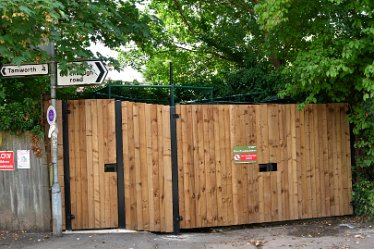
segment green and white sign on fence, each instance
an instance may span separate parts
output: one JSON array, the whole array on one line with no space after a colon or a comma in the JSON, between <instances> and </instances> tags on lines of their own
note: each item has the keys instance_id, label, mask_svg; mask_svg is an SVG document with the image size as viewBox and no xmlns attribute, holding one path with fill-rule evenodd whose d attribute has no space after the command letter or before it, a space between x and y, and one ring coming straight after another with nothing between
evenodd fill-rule
<instances>
[{"instance_id":1,"label":"green and white sign on fence","mask_svg":"<svg viewBox=\"0 0 374 249\"><path fill-rule=\"evenodd\" d=\"M233 162L236 163L244 163L255 164L257 161L257 147L252 145L248 145L250 146L234 146L232 151L233 157Z\"/></svg>"}]
</instances>

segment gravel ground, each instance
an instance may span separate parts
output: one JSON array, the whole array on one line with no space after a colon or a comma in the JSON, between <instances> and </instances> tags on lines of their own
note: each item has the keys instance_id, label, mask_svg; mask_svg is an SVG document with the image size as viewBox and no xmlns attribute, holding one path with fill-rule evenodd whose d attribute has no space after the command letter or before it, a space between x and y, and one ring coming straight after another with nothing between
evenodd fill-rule
<instances>
[{"instance_id":1,"label":"gravel ground","mask_svg":"<svg viewBox=\"0 0 374 249\"><path fill-rule=\"evenodd\" d=\"M340 217L336 218L332 218L290 222L286 223L278 223L244 226L240 226L189 231L182 231L181 235L157 234L147 232L125 233L95 233L95 231L82 233L66 233L61 237L54 237L48 233L28 233L24 232L12 233L4 231L0 231L0 248L25 248L32 249L36 248L40 249L87 248L111 248L134 249L160 248L197 249L226 249L237 248L241 249L262 248L274 248L343 249L370 249L374 248L374 222L365 221L354 217Z\"/></svg>"}]
</instances>

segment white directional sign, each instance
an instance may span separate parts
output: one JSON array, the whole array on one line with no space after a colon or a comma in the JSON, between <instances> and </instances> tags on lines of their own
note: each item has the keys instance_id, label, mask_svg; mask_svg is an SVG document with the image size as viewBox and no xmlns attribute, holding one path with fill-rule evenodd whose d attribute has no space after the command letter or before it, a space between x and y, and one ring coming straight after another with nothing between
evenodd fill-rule
<instances>
[{"instance_id":1,"label":"white directional sign","mask_svg":"<svg viewBox=\"0 0 374 249\"><path fill-rule=\"evenodd\" d=\"M108 72L107 68L105 66L102 61L86 61L87 65L88 63L88 67L86 70L83 74L74 74L62 75L60 68L58 66L57 73L57 85L60 86L84 85L99 84L101 84L104 80ZM77 65L84 63L82 62L70 62L72 63L79 64Z\"/></svg>"},{"instance_id":2,"label":"white directional sign","mask_svg":"<svg viewBox=\"0 0 374 249\"><path fill-rule=\"evenodd\" d=\"M22 76L43 75L48 75L49 71L48 70L48 64L24 64L19 66L15 65L3 65L1 68L1 75L4 77L16 77Z\"/></svg>"}]
</instances>

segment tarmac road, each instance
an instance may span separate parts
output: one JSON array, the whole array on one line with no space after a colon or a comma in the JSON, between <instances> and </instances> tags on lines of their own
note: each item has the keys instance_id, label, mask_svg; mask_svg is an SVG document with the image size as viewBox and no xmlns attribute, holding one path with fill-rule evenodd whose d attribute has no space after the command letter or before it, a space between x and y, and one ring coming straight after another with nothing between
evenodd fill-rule
<instances>
[{"instance_id":1,"label":"tarmac road","mask_svg":"<svg viewBox=\"0 0 374 249\"><path fill-rule=\"evenodd\" d=\"M181 235L157 234L146 232L124 233L104 233L110 231L101 231L102 233L91 232L79 233L66 233L61 237L54 237L49 234L9 233L5 232L0 232L0 248L25 248L30 249L99 248L144 249L168 248L172 249L176 248L181 249L226 249L237 248L241 249L262 248L274 248L343 249L370 249L374 248L374 222L360 222L353 218L342 217L344 218L333 218L304 221L300 221L292 223L285 223L245 226L240 226L225 228L206 230L202 232L192 232L184 231Z\"/></svg>"}]
</instances>

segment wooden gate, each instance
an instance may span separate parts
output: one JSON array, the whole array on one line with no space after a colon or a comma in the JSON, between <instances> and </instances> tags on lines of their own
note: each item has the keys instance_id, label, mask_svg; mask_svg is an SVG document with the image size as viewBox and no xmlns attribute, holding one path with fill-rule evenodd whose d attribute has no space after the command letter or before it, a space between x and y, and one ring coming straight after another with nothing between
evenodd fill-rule
<instances>
[{"instance_id":1,"label":"wooden gate","mask_svg":"<svg viewBox=\"0 0 374 249\"><path fill-rule=\"evenodd\" d=\"M64 174L61 165L68 163L70 172L65 171L64 190L69 192L71 198L65 198L66 228L85 229L123 227L130 229L165 232L172 232L179 226L183 229L232 225L344 215L352 214L351 193L350 132L346 118L347 104L307 105L303 111L298 111L296 105L176 105L176 114L168 106L104 100L69 101L65 112L64 133L68 135L64 142L59 132L59 149L60 183ZM250 163L235 163L234 147L255 146L257 161ZM172 137L172 122L176 119L176 136ZM70 212L74 217L69 225ZM58 110L61 117L61 106Z\"/></svg>"},{"instance_id":2,"label":"wooden gate","mask_svg":"<svg viewBox=\"0 0 374 249\"><path fill-rule=\"evenodd\" d=\"M168 106L125 102L110 100L74 100L64 104L58 103L58 117L64 117L64 121L58 120L58 126L65 128L59 134L59 179L62 188L64 224L66 229L126 228L131 229L164 232L173 232L171 161L170 132L170 114Z\"/></svg>"},{"instance_id":3,"label":"wooden gate","mask_svg":"<svg viewBox=\"0 0 374 249\"><path fill-rule=\"evenodd\" d=\"M65 174L69 174L70 182L70 202L71 224L71 229L87 229L114 228L118 227L117 177L116 168L116 152L114 100L80 100L78 101L69 101L67 107L65 115L67 119L64 127L67 131L66 137L69 145L65 147L64 155L68 164ZM65 203L67 208L69 203Z\"/></svg>"},{"instance_id":4,"label":"wooden gate","mask_svg":"<svg viewBox=\"0 0 374 249\"><path fill-rule=\"evenodd\" d=\"M280 221L352 214L351 195L352 188L351 181L350 141L349 125L346 118L347 104L308 105L301 111L297 110L297 104L287 105L270 104L266 105L185 105L176 107L180 115L178 126L179 206L182 219L181 228L196 228ZM257 159L251 163L235 162L233 148L236 146L255 146Z\"/></svg>"}]
</instances>

